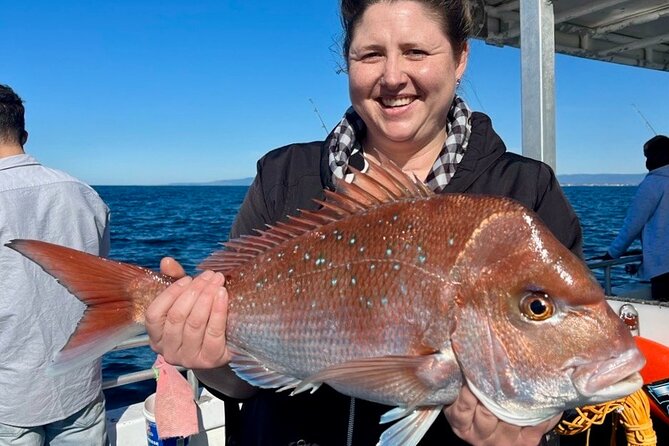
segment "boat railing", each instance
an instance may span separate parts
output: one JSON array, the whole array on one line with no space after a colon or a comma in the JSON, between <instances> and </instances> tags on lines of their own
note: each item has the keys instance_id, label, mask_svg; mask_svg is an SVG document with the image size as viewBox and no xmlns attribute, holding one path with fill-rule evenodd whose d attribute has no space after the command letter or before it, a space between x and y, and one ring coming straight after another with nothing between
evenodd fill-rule
<instances>
[{"instance_id":1,"label":"boat railing","mask_svg":"<svg viewBox=\"0 0 669 446\"><path fill-rule=\"evenodd\" d=\"M606 295L612 295L612 268L616 266L634 263L642 261L642 255L628 255L617 259L596 261L591 261L587 263L591 270L603 269L603 285ZM102 385L103 389L109 389L155 378L155 374L152 368L140 371L124 374L114 378L104 380ZM116 347L113 351L123 350L146 346L149 344L148 335L144 334L128 340ZM183 367L177 367L178 370L187 372L187 377L196 395L199 383L192 370L188 370Z\"/></svg>"},{"instance_id":2,"label":"boat railing","mask_svg":"<svg viewBox=\"0 0 669 446\"><path fill-rule=\"evenodd\" d=\"M616 259L595 261L588 262L588 267L592 270L603 269L603 287L606 295L608 296L612 295L612 271L613 267L623 265L631 264L642 260L642 254L635 254L633 255L626 255Z\"/></svg>"},{"instance_id":3,"label":"boat railing","mask_svg":"<svg viewBox=\"0 0 669 446\"><path fill-rule=\"evenodd\" d=\"M151 379L155 379L156 375L153 369L140 370L140 371L123 374L113 378L105 379L101 385L104 390L144 381ZM119 351L141 347L149 345L149 339L147 334L143 334L132 338L123 342L114 348L112 351ZM196 395L199 387L199 383L193 371L180 366L175 366L180 372L186 371L186 376L193 389L194 395Z\"/></svg>"}]
</instances>

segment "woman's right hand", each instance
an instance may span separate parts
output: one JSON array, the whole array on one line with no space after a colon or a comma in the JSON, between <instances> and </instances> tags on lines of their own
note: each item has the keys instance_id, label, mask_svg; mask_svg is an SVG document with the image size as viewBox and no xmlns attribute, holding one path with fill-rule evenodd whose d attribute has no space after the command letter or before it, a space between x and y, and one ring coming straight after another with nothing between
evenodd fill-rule
<instances>
[{"instance_id":1,"label":"woman's right hand","mask_svg":"<svg viewBox=\"0 0 669 446\"><path fill-rule=\"evenodd\" d=\"M231 355L226 346L226 329L228 302L228 295L224 286L225 278L221 273L206 271L194 278L187 276L181 265L172 258L167 257L161 260L161 273L179 279L157 296L147 309L145 315L145 326L150 339L150 345L153 350L161 354L168 363L190 368L205 369L220 367L229 363Z\"/></svg>"}]
</instances>

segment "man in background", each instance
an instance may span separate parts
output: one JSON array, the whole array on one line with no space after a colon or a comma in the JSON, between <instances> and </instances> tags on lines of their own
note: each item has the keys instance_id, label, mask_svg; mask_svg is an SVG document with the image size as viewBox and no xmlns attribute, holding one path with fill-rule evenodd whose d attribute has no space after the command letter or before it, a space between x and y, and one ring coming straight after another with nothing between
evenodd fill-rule
<instances>
[{"instance_id":1,"label":"man in background","mask_svg":"<svg viewBox=\"0 0 669 446\"><path fill-rule=\"evenodd\" d=\"M9 86L0 85L0 446L83 445L105 445L107 441L105 422L104 396L101 389L101 360L85 365L65 374L53 376L46 371L55 354L64 346L84 311L84 305L35 264L4 245L15 238L36 239L67 246L105 257L109 251L109 208L92 188L65 173L42 166L36 159L23 151L28 137L25 126L23 101Z\"/></svg>"},{"instance_id":2,"label":"man in background","mask_svg":"<svg viewBox=\"0 0 669 446\"><path fill-rule=\"evenodd\" d=\"M656 135L644 144L643 152L646 159L646 166L649 172L639 185L634 198L627 212L622 228L602 259L618 258L623 254L635 239L641 238L643 258L642 265L642 276L651 281L651 293L653 298L662 301L669 301L669 137L662 135Z\"/></svg>"}]
</instances>

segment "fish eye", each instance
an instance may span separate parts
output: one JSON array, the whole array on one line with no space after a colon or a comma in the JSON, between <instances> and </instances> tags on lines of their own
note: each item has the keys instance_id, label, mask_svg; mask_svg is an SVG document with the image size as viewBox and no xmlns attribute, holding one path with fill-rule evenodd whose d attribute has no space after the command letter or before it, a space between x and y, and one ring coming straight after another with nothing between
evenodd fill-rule
<instances>
[{"instance_id":1,"label":"fish eye","mask_svg":"<svg viewBox=\"0 0 669 446\"><path fill-rule=\"evenodd\" d=\"M554 313L554 306L552 300L547 294L539 292L530 292L521 299L520 304L520 309L523 315L529 319L535 321L543 321L551 317Z\"/></svg>"}]
</instances>

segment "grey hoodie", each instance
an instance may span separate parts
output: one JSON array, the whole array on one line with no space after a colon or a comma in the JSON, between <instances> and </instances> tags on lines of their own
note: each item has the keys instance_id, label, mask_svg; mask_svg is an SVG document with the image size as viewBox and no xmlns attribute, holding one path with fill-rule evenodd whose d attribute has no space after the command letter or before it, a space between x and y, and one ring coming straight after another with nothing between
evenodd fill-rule
<instances>
[{"instance_id":1,"label":"grey hoodie","mask_svg":"<svg viewBox=\"0 0 669 446\"><path fill-rule=\"evenodd\" d=\"M608 249L609 254L615 258L620 257L636 238L641 238L643 254L643 264L641 272L644 278L649 279L660 275L669 272L669 164L650 171L639 185L634 198L628 210L624 223L617 236Z\"/></svg>"}]
</instances>

